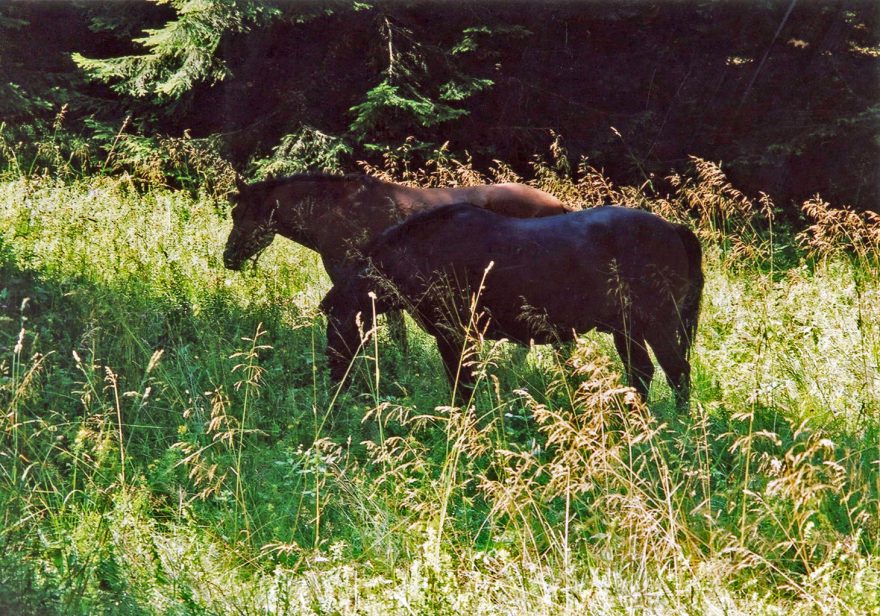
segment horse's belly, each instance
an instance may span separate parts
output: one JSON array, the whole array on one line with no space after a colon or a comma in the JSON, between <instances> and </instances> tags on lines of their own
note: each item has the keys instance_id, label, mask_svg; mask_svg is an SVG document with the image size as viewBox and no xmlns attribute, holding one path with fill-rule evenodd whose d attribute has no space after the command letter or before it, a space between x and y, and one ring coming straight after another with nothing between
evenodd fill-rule
<instances>
[{"instance_id":1,"label":"horse's belly","mask_svg":"<svg viewBox=\"0 0 880 616\"><path fill-rule=\"evenodd\" d=\"M549 344L573 340L578 334L582 334L598 327L602 328L604 319L597 319L595 314L591 314L589 310L580 312L573 308L562 311L545 306L519 305L519 310L493 310L490 306L486 312L490 319L484 334L486 338L496 340L504 338L527 345L531 341L541 344Z\"/></svg>"}]
</instances>

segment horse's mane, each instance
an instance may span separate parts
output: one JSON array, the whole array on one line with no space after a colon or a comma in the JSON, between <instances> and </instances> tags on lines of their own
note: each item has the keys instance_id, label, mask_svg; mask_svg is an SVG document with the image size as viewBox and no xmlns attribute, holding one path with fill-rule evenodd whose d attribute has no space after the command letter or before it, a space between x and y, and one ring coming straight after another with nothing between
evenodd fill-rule
<instances>
[{"instance_id":1,"label":"horse's mane","mask_svg":"<svg viewBox=\"0 0 880 616\"><path fill-rule=\"evenodd\" d=\"M358 182L365 186L377 184L381 184L382 180L365 174L357 173L344 174L316 173L301 173L254 182L248 185L248 190L270 190L282 185L299 182L337 183Z\"/></svg>"},{"instance_id":2,"label":"horse's mane","mask_svg":"<svg viewBox=\"0 0 880 616\"><path fill-rule=\"evenodd\" d=\"M387 229L365 246L364 253L368 254L379 246L398 241L402 237L410 235L424 229L441 223L461 213L468 212L474 213L481 212L490 216L497 216L492 212L467 202L459 202L421 211L411 216L402 222Z\"/></svg>"}]
</instances>

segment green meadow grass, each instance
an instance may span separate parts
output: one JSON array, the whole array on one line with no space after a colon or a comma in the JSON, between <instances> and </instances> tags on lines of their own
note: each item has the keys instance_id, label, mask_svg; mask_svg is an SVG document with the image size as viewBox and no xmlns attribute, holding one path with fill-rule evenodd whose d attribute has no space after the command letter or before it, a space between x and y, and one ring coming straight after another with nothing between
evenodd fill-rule
<instances>
[{"instance_id":1,"label":"green meadow grass","mask_svg":"<svg viewBox=\"0 0 880 616\"><path fill-rule=\"evenodd\" d=\"M329 381L323 354L325 324L316 307L330 284L315 253L278 238L252 271L224 271L220 255L229 227L225 202L164 189L138 191L122 177L63 182L41 179L5 181L0 191L0 614L335 614L880 613L880 474L880 281L873 254L857 242L831 244L832 226L802 242L736 210L745 200L706 174L683 182L675 198L647 204L664 213L691 211L704 243L707 282L695 358L691 413L680 416L658 370L648 409L631 404L610 339L593 333L565 351L539 347L524 354L504 344L483 344L475 360L486 368L472 406L454 407L432 341L410 323L411 352L404 358L381 328L352 368L352 387L339 392ZM535 182L559 194L613 192L617 201L647 205L638 190L603 185L587 168L575 188L539 167ZM438 173L421 181L451 181Z\"/></svg>"}]
</instances>

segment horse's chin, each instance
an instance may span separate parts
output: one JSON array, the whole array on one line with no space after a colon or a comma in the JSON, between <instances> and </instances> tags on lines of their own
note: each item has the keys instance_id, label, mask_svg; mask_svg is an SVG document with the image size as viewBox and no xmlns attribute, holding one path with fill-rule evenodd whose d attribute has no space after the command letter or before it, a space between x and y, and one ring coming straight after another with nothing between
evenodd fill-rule
<instances>
[{"instance_id":1,"label":"horse's chin","mask_svg":"<svg viewBox=\"0 0 880 616\"><path fill-rule=\"evenodd\" d=\"M257 266L257 262L264 251L260 251L252 256L242 259L230 259L224 258L224 267L229 270L240 272L244 271L248 269L255 270Z\"/></svg>"}]
</instances>

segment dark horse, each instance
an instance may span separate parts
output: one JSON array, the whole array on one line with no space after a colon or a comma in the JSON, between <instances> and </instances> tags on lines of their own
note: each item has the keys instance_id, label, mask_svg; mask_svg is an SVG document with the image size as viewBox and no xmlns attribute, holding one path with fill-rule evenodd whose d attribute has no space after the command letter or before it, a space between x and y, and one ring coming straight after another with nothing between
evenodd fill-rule
<instances>
[{"instance_id":1,"label":"dark horse","mask_svg":"<svg viewBox=\"0 0 880 616\"><path fill-rule=\"evenodd\" d=\"M607 206L556 217L536 219L512 219L466 204L455 204L417 215L383 233L364 251L367 262L338 281L321 303L328 318L328 356L333 379L341 381L362 340L355 317L359 314L365 332L372 326L373 302L377 313L404 307L428 333L434 336L451 383L471 384L474 376L460 363L467 324L479 329L485 338L544 343L572 340L577 333L596 329L613 334L616 347L623 360L629 382L645 400L654 371L646 344L651 346L681 406L688 405L690 375L689 352L696 332L703 282L701 247L695 235L685 226L673 224L651 213L629 208ZM483 315L475 325L474 314Z\"/></svg>"},{"instance_id":2,"label":"dark horse","mask_svg":"<svg viewBox=\"0 0 880 616\"><path fill-rule=\"evenodd\" d=\"M344 271L355 262L362 247L386 229L417 213L440 206L465 201L503 215L521 218L550 216L569 212L558 199L542 191L523 184L510 183L465 187L420 189L396 184L359 174L345 175L305 174L247 184L239 183L238 192L229 198L235 203L232 213L233 227L229 235L223 255L225 267L238 271L247 259L258 256L278 234L318 252L332 282L336 283ZM388 314L393 337L405 344L405 330L400 312Z\"/></svg>"}]
</instances>

